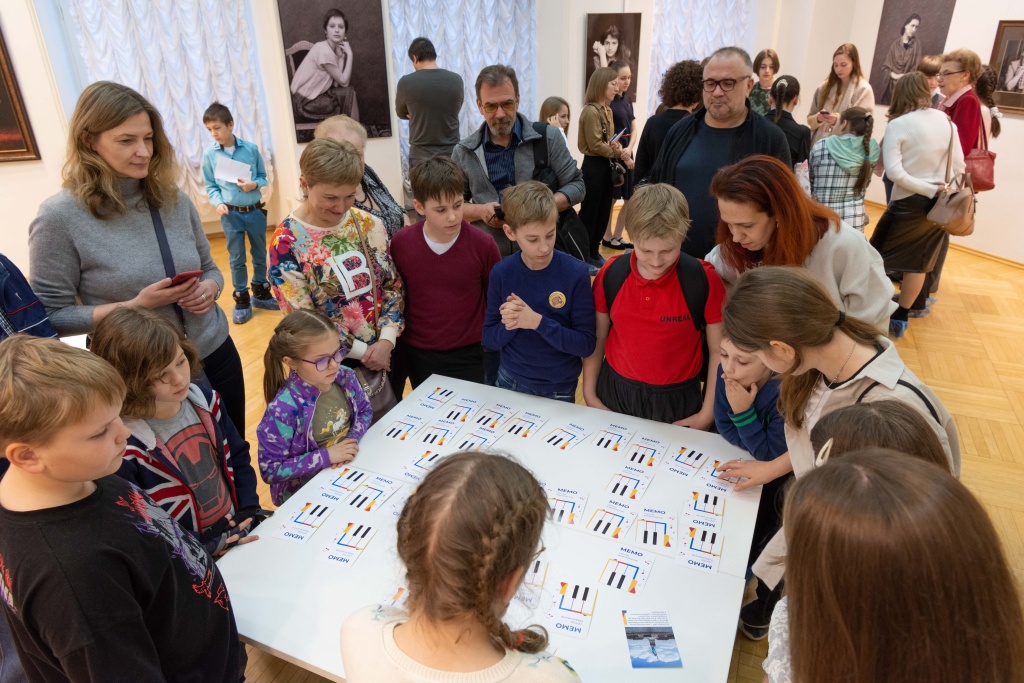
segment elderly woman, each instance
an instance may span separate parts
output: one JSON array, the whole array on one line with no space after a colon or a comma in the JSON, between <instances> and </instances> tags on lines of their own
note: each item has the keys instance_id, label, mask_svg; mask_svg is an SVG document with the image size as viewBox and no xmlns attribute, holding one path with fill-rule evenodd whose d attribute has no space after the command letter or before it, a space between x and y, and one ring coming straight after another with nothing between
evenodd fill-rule
<instances>
[{"instance_id":1,"label":"elderly woman","mask_svg":"<svg viewBox=\"0 0 1024 683\"><path fill-rule=\"evenodd\" d=\"M272 237L269 256L271 286L283 312L306 308L319 311L328 317L338 330L348 365L354 368L371 402L376 420L396 403L387 377L396 340L403 330L403 286L390 255L388 238L382 223L375 216L353 207L363 174L363 166L359 153L351 144L321 137L310 143L300 157L300 189L305 201L277 227Z\"/></svg>"},{"instance_id":2,"label":"elderly woman","mask_svg":"<svg viewBox=\"0 0 1024 683\"><path fill-rule=\"evenodd\" d=\"M91 334L97 323L118 306L151 308L184 332L199 352L207 379L223 400L228 414L240 434L245 432L245 392L241 361L229 333L227 319L216 302L225 282L210 253L210 247L194 205L176 186L177 168L158 110L138 92L117 83L102 81L89 85L80 96L70 122L68 150L63 175L63 190L43 202L29 232L31 284L59 335ZM173 275L199 273L180 281Z\"/></svg>"},{"instance_id":3,"label":"elderly woman","mask_svg":"<svg viewBox=\"0 0 1024 683\"><path fill-rule=\"evenodd\" d=\"M314 139L327 138L351 144L357 150L363 170L361 181L357 187L354 206L378 218L383 224L389 238L407 223L405 213L373 169L365 163L365 147L368 137L365 127L351 117L344 115L337 115L325 120L318 125L314 132Z\"/></svg>"}]
</instances>

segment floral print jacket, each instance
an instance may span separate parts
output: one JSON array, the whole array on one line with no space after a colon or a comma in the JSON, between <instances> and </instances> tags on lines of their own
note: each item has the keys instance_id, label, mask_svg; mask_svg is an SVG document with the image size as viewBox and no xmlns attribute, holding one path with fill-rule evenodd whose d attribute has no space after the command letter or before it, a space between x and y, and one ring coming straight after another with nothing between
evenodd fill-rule
<instances>
[{"instance_id":1,"label":"floral print jacket","mask_svg":"<svg viewBox=\"0 0 1024 683\"><path fill-rule=\"evenodd\" d=\"M368 346L383 338L395 343L403 328L404 291L400 276L390 256L388 236L378 218L357 209L351 209L340 224L331 228L320 228L304 223L292 214L281 223L273 234L269 250L269 277L273 292L283 312L299 309L319 310L335 323L349 358L360 359Z\"/></svg>"}]
</instances>

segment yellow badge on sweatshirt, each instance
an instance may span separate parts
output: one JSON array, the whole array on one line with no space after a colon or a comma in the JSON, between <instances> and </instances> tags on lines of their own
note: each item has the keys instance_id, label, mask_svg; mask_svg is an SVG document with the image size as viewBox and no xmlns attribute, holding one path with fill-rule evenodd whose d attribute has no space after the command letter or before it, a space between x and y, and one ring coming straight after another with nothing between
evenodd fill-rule
<instances>
[{"instance_id":1,"label":"yellow badge on sweatshirt","mask_svg":"<svg viewBox=\"0 0 1024 683\"><path fill-rule=\"evenodd\" d=\"M566 298L564 294L559 291L555 291L550 294L548 299L549 305L553 308L558 309L563 308L566 303Z\"/></svg>"}]
</instances>

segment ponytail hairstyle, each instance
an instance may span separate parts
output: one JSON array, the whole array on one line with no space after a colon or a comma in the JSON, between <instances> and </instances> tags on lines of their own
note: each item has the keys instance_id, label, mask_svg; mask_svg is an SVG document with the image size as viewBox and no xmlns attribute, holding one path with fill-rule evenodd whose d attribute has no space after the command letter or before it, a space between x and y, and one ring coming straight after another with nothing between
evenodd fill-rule
<instances>
[{"instance_id":1,"label":"ponytail hairstyle","mask_svg":"<svg viewBox=\"0 0 1024 683\"><path fill-rule=\"evenodd\" d=\"M501 583L535 559L543 527L550 510L545 492L531 473L509 457L481 452L462 452L447 457L429 472L403 507L397 526L397 551L404 564L409 591L408 605L410 612L419 612L435 622L470 618L479 621L504 648L535 654L547 646L547 632L539 625L513 632L502 620L505 607L498 594Z\"/></svg>"},{"instance_id":2,"label":"ponytail hairstyle","mask_svg":"<svg viewBox=\"0 0 1024 683\"><path fill-rule=\"evenodd\" d=\"M848 122L850 132L863 138L864 158L862 162L854 188L854 194L858 195L865 190L871 179L873 170L873 166L870 160L870 146L873 127L873 113L867 109L859 107L852 107L841 113L840 122Z\"/></svg>"},{"instance_id":3,"label":"ponytail hairstyle","mask_svg":"<svg viewBox=\"0 0 1024 683\"><path fill-rule=\"evenodd\" d=\"M264 400L269 404L287 381L288 374L285 370L284 357L301 358L307 347L329 333L337 336L338 332L334 325L320 312L307 309L297 309L285 316L277 325L271 338L264 356Z\"/></svg>"},{"instance_id":4,"label":"ponytail hairstyle","mask_svg":"<svg viewBox=\"0 0 1024 683\"><path fill-rule=\"evenodd\" d=\"M996 107L993 97L998 81L998 75L989 65L984 65L980 76L974 86L975 93L983 105L989 108L991 113L991 138L997 138L1001 131L1001 124L999 120L1000 115Z\"/></svg>"},{"instance_id":5,"label":"ponytail hairstyle","mask_svg":"<svg viewBox=\"0 0 1024 683\"><path fill-rule=\"evenodd\" d=\"M775 104L775 112L772 119L777 123L781 117L783 106L795 100L800 95L800 85L798 81L794 76L784 75L777 78L771 88L769 94Z\"/></svg>"},{"instance_id":6,"label":"ponytail hairstyle","mask_svg":"<svg viewBox=\"0 0 1024 683\"><path fill-rule=\"evenodd\" d=\"M740 350L750 353L770 350L772 341L785 343L795 350L793 366L782 375L779 408L786 423L798 429L803 427L808 399L823 374L817 369L800 370L804 357L804 349L824 346L832 340L836 330L841 330L857 342L874 345L879 332L875 327L858 319L842 315L828 293L812 273L802 267L786 266L767 266L743 272L731 289L723 313L724 333Z\"/></svg>"}]
</instances>

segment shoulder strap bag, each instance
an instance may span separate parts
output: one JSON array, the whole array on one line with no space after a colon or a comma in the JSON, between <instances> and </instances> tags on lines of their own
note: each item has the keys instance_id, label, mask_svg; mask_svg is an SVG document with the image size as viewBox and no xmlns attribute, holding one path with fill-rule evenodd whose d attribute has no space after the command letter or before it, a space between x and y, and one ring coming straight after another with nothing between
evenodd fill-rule
<instances>
[{"instance_id":1,"label":"shoulder strap bag","mask_svg":"<svg viewBox=\"0 0 1024 683\"><path fill-rule=\"evenodd\" d=\"M158 209L150 205L149 208L165 272L166 277L173 278L176 274L176 272L164 225ZM184 317L183 310L179 304L172 304L182 329L183 333L187 338L187 330Z\"/></svg>"},{"instance_id":2,"label":"shoulder strap bag","mask_svg":"<svg viewBox=\"0 0 1024 683\"><path fill-rule=\"evenodd\" d=\"M980 145L969 151L965 159L966 173L970 175L974 192L988 191L994 189L994 165L996 154L988 149L988 142L983 119L979 123L980 130L979 139Z\"/></svg>"},{"instance_id":3,"label":"shoulder strap bag","mask_svg":"<svg viewBox=\"0 0 1024 683\"><path fill-rule=\"evenodd\" d=\"M954 183L951 169L952 151L955 138L955 128L950 120L950 141L947 153L947 161L945 177L946 188L940 193L934 205L928 213L927 218L943 230L955 236L966 236L972 234L974 230L976 203L975 195L970 174L965 172Z\"/></svg>"},{"instance_id":4,"label":"shoulder strap bag","mask_svg":"<svg viewBox=\"0 0 1024 683\"><path fill-rule=\"evenodd\" d=\"M612 187L620 187L625 183L626 166L616 159L609 159L610 168L609 170ZM609 133L605 124L603 112L598 105L591 103L586 106L593 106L597 110L602 132L602 140L606 143L610 143Z\"/></svg>"}]
</instances>

